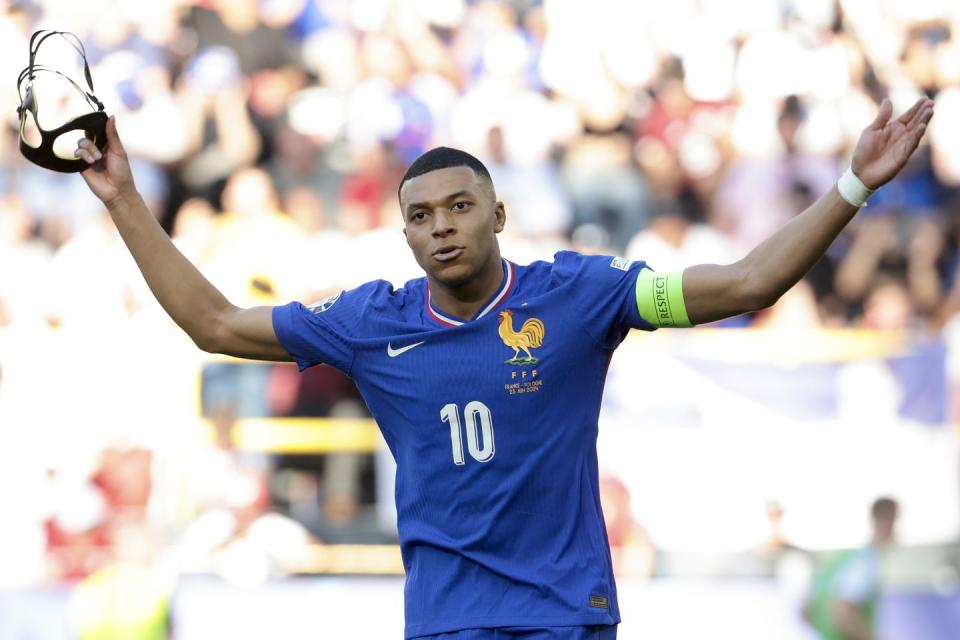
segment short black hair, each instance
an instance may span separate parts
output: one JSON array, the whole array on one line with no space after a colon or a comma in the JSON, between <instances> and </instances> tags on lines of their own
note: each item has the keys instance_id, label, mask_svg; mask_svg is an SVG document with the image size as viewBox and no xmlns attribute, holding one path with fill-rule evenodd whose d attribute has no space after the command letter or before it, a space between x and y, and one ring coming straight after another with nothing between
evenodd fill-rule
<instances>
[{"instance_id":1,"label":"short black hair","mask_svg":"<svg viewBox=\"0 0 960 640\"><path fill-rule=\"evenodd\" d=\"M481 161L467 152L453 148L440 146L432 149L422 154L410 165L400 182L398 189L398 200L403 186L409 180L432 171L454 167L465 166L473 170L475 174L488 183L493 191L493 183L490 173Z\"/></svg>"},{"instance_id":2,"label":"short black hair","mask_svg":"<svg viewBox=\"0 0 960 640\"><path fill-rule=\"evenodd\" d=\"M884 496L876 499L871 506L871 516L875 519L886 517L893 517L897 515L898 507L897 501L890 497Z\"/></svg>"}]
</instances>

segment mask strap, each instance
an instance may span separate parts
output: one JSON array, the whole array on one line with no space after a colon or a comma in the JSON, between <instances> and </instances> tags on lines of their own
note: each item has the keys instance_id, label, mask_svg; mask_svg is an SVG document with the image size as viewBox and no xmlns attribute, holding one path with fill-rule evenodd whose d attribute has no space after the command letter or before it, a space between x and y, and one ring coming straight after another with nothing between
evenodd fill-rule
<instances>
[{"instance_id":1,"label":"mask strap","mask_svg":"<svg viewBox=\"0 0 960 640\"><path fill-rule=\"evenodd\" d=\"M52 72L64 78L74 86L85 98L90 106L99 111L104 111L104 104L91 93L84 91L81 86L69 77L62 73L54 69L49 68L43 65L34 65L33 71L38 72ZM27 79L29 70L25 69L20 75L18 82L18 92L24 80ZM34 103L34 108L26 107L36 115L36 106Z\"/></svg>"},{"instance_id":2,"label":"mask strap","mask_svg":"<svg viewBox=\"0 0 960 640\"><path fill-rule=\"evenodd\" d=\"M70 82L87 100L90 105L100 111L104 111L104 104L94 95L95 91L89 66L82 42L76 35L70 32L46 30L38 30L32 34L29 44L29 66L21 72L17 82L18 94L25 78L35 80L35 71L46 71L56 73ZM90 91L86 91L70 78L59 71L35 63L35 59L41 45L46 39L55 35L59 35L71 45L83 59L84 67L84 76ZM36 100L32 99L26 108L37 118L37 109ZM18 109L18 116L21 116L24 108L22 104Z\"/></svg>"},{"instance_id":3,"label":"mask strap","mask_svg":"<svg viewBox=\"0 0 960 640\"><path fill-rule=\"evenodd\" d=\"M76 35L71 32L44 30L39 30L32 34L29 45L30 50L29 65L29 73L30 79L33 79L33 69L35 65L35 58L42 43L48 38L54 35L59 35L65 39L77 52L83 60L84 66L84 76L91 93L95 93L92 77L82 41Z\"/></svg>"}]
</instances>

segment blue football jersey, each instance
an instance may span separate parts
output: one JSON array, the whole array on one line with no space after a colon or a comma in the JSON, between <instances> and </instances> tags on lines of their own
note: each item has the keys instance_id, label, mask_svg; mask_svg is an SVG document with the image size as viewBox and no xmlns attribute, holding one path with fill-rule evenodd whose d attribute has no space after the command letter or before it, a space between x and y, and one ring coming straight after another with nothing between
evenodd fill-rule
<instances>
[{"instance_id":1,"label":"blue football jersey","mask_svg":"<svg viewBox=\"0 0 960 640\"><path fill-rule=\"evenodd\" d=\"M644 263L560 251L553 261L520 266L505 260L502 286L472 319L460 319L441 313L432 305L425 277L396 290L386 281L371 282L310 307L295 303L274 308L273 321L278 339L302 369L321 363L337 367L355 380L397 463L395 494L400 544L405 572L405 633L407 638L468 628L508 626L562 626L616 624L620 619L608 541L600 505L596 440L604 381L611 354L631 328L652 329L636 310L635 281Z\"/></svg>"}]
</instances>

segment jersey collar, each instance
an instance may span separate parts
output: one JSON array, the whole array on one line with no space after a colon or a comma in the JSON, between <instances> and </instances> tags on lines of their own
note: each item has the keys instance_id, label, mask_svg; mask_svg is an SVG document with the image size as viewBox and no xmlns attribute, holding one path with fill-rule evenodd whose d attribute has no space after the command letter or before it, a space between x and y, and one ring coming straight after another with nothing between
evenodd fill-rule
<instances>
[{"instance_id":1,"label":"jersey collar","mask_svg":"<svg viewBox=\"0 0 960 640\"><path fill-rule=\"evenodd\" d=\"M515 266L508 260L502 258L504 275L501 285L497 291L470 320L465 320L440 312L433 306L428 283L426 287L427 291L426 302L427 315L437 322L445 326L460 326L466 322L479 319L485 316L508 297L513 287L515 279Z\"/></svg>"}]
</instances>

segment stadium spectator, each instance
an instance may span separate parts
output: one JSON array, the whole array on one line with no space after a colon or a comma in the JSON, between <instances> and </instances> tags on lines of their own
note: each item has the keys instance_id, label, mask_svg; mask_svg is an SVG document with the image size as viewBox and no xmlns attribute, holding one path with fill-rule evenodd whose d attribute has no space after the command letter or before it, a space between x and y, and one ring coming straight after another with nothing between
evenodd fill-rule
<instances>
[{"instance_id":1,"label":"stadium spectator","mask_svg":"<svg viewBox=\"0 0 960 640\"><path fill-rule=\"evenodd\" d=\"M840 552L825 560L817 571L811 596L803 614L824 640L870 640L875 637L879 599L881 588L880 569L884 555L895 542L895 527L898 514L898 503L889 497L882 497L873 502L870 511L872 534L869 545L859 550Z\"/></svg>"},{"instance_id":2,"label":"stadium spectator","mask_svg":"<svg viewBox=\"0 0 960 640\"><path fill-rule=\"evenodd\" d=\"M664 271L684 268L699 261L722 264L731 262L737 258L729 240L713 227L701 222L696 202L688 198L684 200L671 199L658 201L653 205L649 225L632 238L626 248L626 257L633 260L642 259Z\"/></svg>"}]
</instances>

